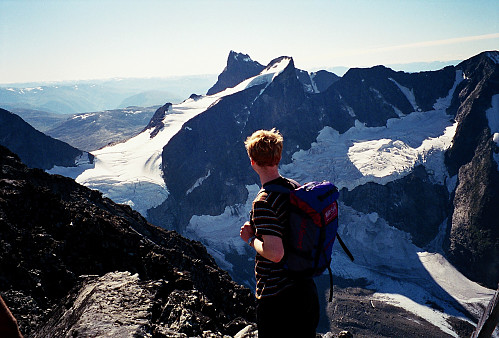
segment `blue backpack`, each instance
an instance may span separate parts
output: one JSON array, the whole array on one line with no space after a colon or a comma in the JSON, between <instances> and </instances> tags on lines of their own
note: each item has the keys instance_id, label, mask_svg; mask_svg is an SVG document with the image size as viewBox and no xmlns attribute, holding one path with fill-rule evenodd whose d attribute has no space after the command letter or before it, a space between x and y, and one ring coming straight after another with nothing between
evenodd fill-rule
<instances>
[{"instance_id":1,"label":"blue backpack","mask_svg":"<svg viewBox=\"0 0 499 338\"><path fill-rule=\"evenodd\" d=\"M337 233L338 227L338 205L337 200L339 196L338 189L332 183L326 181L322 182L310 182L291 190L283 186L273 184L265 186L265 191L289 194L291 206L289 220L289 230L284 241L285 248L284 267L289 273L291 277L296 279L317 277L328 269L331 287L329 301L332 301L333 281L331 267L330 267L333 243L337 237L344 251L353 262L354 258Z\"/></svg>"}]
</instances>

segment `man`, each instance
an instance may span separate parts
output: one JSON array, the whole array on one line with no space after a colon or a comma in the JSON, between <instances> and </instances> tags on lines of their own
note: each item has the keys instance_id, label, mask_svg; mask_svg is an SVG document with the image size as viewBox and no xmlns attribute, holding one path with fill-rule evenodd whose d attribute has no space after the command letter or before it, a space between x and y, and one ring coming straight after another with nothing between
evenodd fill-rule
<instances>
[{"instance_id":1,"label":"man","mask_svg":"<svg viewBox=\"0 0 499 338\"><path fill-rule=\"evenodd\" d=\"M250 220L241 227L240 237L256 250L255 266L257 309L257 325L260 338L273 337L314 337L319 318L319 307L317 290L313 279L295 280L291 279L283 267L283 260L285 256L286 238L289 216L289 195L276 192L268 192L264 190L265 186L278 184L293 190L300 185L296 182L280 176L278 168L281 157L283 142L282 136L276 129L256 131L246 139L245 144L252 167L259 176L262 186L253 203Z\"/></svg>"}]
</instances>

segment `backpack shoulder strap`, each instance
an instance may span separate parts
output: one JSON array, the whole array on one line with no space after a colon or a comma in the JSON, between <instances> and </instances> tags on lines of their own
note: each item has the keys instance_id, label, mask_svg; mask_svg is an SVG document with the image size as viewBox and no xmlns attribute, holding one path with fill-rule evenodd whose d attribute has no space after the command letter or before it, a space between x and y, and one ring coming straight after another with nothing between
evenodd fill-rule
<instances>
[{"instance_id":1,"label":"backpack shoulder strap","mask_svg":"<svg viewBox=\"0 0 499 338\"><path fill-rule=\"evenodd\" d=\"M289 194L291 190L288 188L281 185L275 184L271 184L264 187L263 190L269 192L287 193Z\"/></svg>"}]
</instances>

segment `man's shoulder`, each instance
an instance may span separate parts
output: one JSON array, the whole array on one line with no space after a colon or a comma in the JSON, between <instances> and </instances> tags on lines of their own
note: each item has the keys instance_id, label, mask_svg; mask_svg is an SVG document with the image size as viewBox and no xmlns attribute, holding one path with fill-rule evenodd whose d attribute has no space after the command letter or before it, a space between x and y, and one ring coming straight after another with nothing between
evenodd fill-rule
<instances>
[{"instance_id":1,"label":"man's shoulder","mask_svg":"<svg viewBox=\"0 0 499 338\"><path fill-rule=\"evenodd\" d=\"M264 185L255 198L254 201L255 204L265 205L266 204L274 205L277 201L281 201L289 199L289 192L299 186L299 185L296 181L287 179L287 178L280 177Z\"/></svg>"},{"instance_id":2,"label":"man's shoulder","mask_svg":"<svg viewBox=\"0 0 499 338\"><path fill-rule=\"evenodd\" d=\"M268 188L270 188L266 190L272 190L271 187L279 186L292 190L300 186L300 184L296 181L292 179L283 177L282 176L278 178L271 181L267 183L263 186L263 189Z\"/></svg>"}]
</instances>

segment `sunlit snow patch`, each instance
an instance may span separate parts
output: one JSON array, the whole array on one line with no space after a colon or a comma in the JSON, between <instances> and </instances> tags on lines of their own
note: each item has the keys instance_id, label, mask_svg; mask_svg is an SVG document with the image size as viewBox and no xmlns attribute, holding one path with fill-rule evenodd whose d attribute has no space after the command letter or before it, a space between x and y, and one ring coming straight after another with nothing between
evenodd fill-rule
<instances>
[{"instance_id":1,"label":"sunlit snow patch","mask_svg":"<svg viewBox=\"0 0 499 338\"><path fill-rule=\"evenodd\" d=\"M444 151L450 146L455 133L456 125L444 111L432 111L428 112L416 112L402 118L389 120L386 127L369 128L359 123L353 128L342 134L329 127L324 128L309 150L295 153L291 164L282 166L282 174L302 181L327 179L333 181L338 187L346 187L351 190L357 186L369 182L384 184L404 176L411 172L415 165L422 164L426 167L435 183L443 184L448 175L445 171L444 160Z\"/></svg>"},{"instance_id":2,"label":"sunlit snow patch","mask_svg":"<svg viewBox=\"0 0 499 338\"><path fill-rule=\"evenodd\" d=\"M409 102L413 108L413 111L420 111L420 110L416 102L415 96L413 90L411 89L409 89L401 85L393 79L391 78L389 78L402 92L406 97Z\"/></svg>"}]
</instances>

